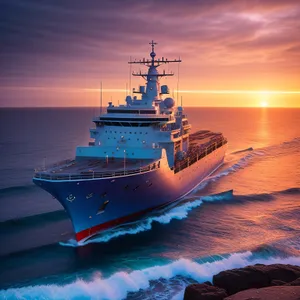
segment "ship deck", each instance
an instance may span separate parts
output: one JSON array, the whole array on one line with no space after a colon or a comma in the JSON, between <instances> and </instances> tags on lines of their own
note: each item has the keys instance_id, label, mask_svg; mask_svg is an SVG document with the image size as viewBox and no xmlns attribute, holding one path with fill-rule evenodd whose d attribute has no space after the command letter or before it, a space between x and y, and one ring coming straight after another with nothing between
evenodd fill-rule
<instances>
[{"instance_id":1,"label":"ship deck","mask_svg":"<svg viewBox=\"0 0 300 300\"><path fill-rule=\"evenodd\" d=\"M41 170L41 172L48 173L54 173L58 174L63 173L69 173L76 174L74 173L96 172L107 172L128 170L132 170L141 168L155 162L152 160L146 160L148 159L141 160L135 159L105 158L100 159L89 159L71 160L60 163L49 167L44 170Z\"/></svg>"},{"instance_id":2,"label":"ship deck","mask_svg":"<svg viewBox=\"0 0 300 300\"><path fill-rule=\"evenodd\" d=\"M107 158L93 159L84 158L80 159L63 161L54 165L36 170L34 177L37 178L51 180L69 180L82 179L97 178L121 176L150 171L160 167L159 163L155 160L145 159ZM202 130L194 133L190 134L190 146L186 158L182 161L175 161L175 172L183 168L189 159L197 156L197 160L211 152L225 142L227 142L221 133L215 133L208 130Z\"/></svg>"}]
</instances>

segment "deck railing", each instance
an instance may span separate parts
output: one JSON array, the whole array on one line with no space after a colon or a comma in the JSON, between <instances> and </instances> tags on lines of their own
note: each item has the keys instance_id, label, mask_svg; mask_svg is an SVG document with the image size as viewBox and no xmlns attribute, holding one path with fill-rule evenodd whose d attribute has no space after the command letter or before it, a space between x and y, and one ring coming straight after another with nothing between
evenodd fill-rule
<instances>
[{"instance_id":1,"label":"deck railing","mask_svg":"<svg viewBox=\"0 0 300 300\"><path fill-rule=\"evenodd\" d=\"M186 158L179 162L175 163L174 173L176 173L188 167L193 164L199 160L203 158L217 149L221 147L227 143L227 140L223 138L224 139L218 140L209 146L208 147L200 148L198 151L194 152L186 157Z\"/></svg>"},{"instance_id":2,"label":"deck railing","mask_svg":"<svg viewBox=\"0 0 300 300\"><path fill-rule=\"evenodd\" d=\"M159 162L155 162L146 166L135 169L121 170L113 172L106 172L90 171L86 171L78 173L51 173L37 172L34 174L34 178L49 180L66 181L78 180L83 179L92 179L112 177L116 177L137 174L147 172L160 168L160 164Z\"/></svg>"},{"instance_id":3,"label":"deck railing","mask_svg":"<svg viewBox=\"0 0 300 300\"><path fill-rule=\"evenodd\" d=\"M74 164L76 160L66 160L55 164L50 167L51 168L47 167L48 172L45 172L45 169L35 170L34 178L43 179L47 180L68 181L86 179L94 179L112 177L117 177L136 174L147 172L160 168L160 162L155 162L143 167L136 169L121 170L113 172L84 171L77 173L49 173L49 170L53 169L62 168ZM209 154L227 143L226 138L221 140L216 140L216 142L207 147L198 149L199 151L194 152L186 157L184 160L180 161L175 164L174 173L176 173L188 167Z\"/></svg>"}]
</instances>

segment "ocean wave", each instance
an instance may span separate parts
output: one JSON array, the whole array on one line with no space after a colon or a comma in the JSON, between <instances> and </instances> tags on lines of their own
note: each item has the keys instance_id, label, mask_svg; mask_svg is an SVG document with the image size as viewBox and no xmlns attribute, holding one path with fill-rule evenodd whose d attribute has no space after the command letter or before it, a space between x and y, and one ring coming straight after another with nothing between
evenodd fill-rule
<instances>
[{"instance_id":1,"label":"ocean wave","mask_svg":"<svg viewBox=\"0 0 300 300\"><path fill-rule=\"evenodd\" d=\"M288 188L288 189L272 193L275 194L283 194L281 195L292 194L292 195L299 194L300 192L300 188L296 187L292 188Z\"/></svg>"},{"instance_id":2,"label":"ocean wave","mask_svg":"<svg viewBox=\"0 0 300 300\"><path fill-rule=\"evenodd\" d=\"M40 225L43 223L54 222L68 218L68 216L65 210L57 210L55 211L47 212L39 214L12 219L7 220L3 221L0 222L0 228L3 229L7 227L16 226Z\"/></svg>"},{"instance_id":3,"label":"ocean wave","mask_svg":"<svg viewBox=\"0 0 300 300\"><path fill-rule=\"evenodd\" d=\"M199 263L189 259L182 258L168 264L154 266L139 270L135 270L131 272L117 272L107 278L102 278L100 273L95 274L94 279L90 281L84 281L79 279L72 283L64 285L58 285L54 284L30 286L18 288L13 288L0 291L0 298L5 299L95 299L123 299L127 297L128 293L133 293L149 289L152 282L164 279L168 281L177 276L186 277L198 282L203 282L207 280L212 280L213 275L228 269L244 267L250 264L260 263L265 264L281 263L286 264L300 265L300 257L294 257L282 258L278 257L260 258L254 258L252 252L248 251L243 253L235 253L225 257L209 262ZM182 299L183 291L176 295L176 299Z\"/></svg>"},{"instance_id":4,"label":"ocean wave","mask_svg":"<svg viewBox=\"0 0 300 300\"><path fill-rule=\"evenodd\" d=\"M0 196L2 196L8 194L22 193L31 191L37 189L37 187L33 184L26 184L28 185L13 186L2 188L0 188Z\"/></svg>"},{"instance_id":5,"label":"ocean wave","mask_svg":"<svg viewBox=\"0 0 300 300\"><path fill-rule=\"evenodd\" d=\"M294 152L293 151L299 152L300 137L296 137L292 139L291 140L285 141L281 143L267 146L262 148L258 148L257 150L262 152L265 155L273 156L274 155L278 156L279 155L290 155Z\"/></svg>"},{"instance_id":6,"label":"ocean wave","mask_svg":"<svg viewBox=\"0 0 300 300\"><path fill-rule=\"evenodd\" d=\"M262 201L271 201L277 198L278 196L283 195L298 195L300 192L300 188L290 188L280 191L276 191L269 193L254 194L236 195L232 194L232 196L228 198L224 197L220 198L218 203L223 202L225 202L229 204L236 203L236 204L240 203ZM210 202L206 199L210 197L209 196L205 196L207 197L204 197L203 202Z\"/></svg>"},{"instance_id":7,"label":"ocean wave","mask_svg":"<svg viewBox=\"0 0 300 300\"><path fill-rule=\"evenodd\" d=\"M60 245L65 246L77 247L86 245L90 243L108 242L110 240L119 236L137 234L146 231L151 230L153 222L156 222L162 224L167 224L171 222L171 220L181 220L187 218L189 211L195 208L200 206L204 202L208 202L228 200L232 197L233 191L231 190L226 192L214 195L208 196L204 196L197 199L187 198L192 200L185 203L172 208L164 213L160 215L156 216L152 216L144 220L129 224L124 228L120 227L114 230L108 232L103 235L84 242L78 242L78 243L74 240L70 240L66 242L60 242Z\"/></svg>"},{"instance_id":8,"label":"ocean wave","mask_svg":"<svg viewBox=\"0 0 300 300\"><path fill-rule=\"evenodd\" d=\"M254 150L253 147L251 147L244 149L235 151L229 154L237 154L245 152L252 151Z\"/></svg>"}]
</instances>

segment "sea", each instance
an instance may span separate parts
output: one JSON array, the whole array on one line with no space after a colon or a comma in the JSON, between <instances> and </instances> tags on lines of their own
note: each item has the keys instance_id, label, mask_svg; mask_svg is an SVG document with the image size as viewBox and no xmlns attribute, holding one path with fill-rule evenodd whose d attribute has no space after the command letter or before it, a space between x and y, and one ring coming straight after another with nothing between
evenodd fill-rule
<instances>
[{"instance_id":1,"label":"sea","mask_svg":"<svg viewBox=\"0 0 300 300\"><path fill-rule=\"evenodd\" d=\"M76 146L89 144L89 128L93 127L92 118L99 113L99 108L0 108L0 299L183 299L184 290L187 284L212 280L212 276L223 270L241 267L257 263L288 263L300 266L300 109L280 108L213 108L189 107L185 110L194 131L205 129L223 133L228 138L228 150L223 165L174 207L106 233L80 246L75 243L71 222L60 204L48 194L34 185L32 179L34 168L74 157Z\"/></svg>"}]
</instances>

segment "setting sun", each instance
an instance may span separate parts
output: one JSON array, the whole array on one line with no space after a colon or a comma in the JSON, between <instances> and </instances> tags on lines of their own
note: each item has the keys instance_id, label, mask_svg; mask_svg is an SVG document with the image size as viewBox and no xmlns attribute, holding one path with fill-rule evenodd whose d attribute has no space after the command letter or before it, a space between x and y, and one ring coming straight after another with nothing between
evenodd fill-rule
<instances>
[{"instance_id":1,"label":"setting sun","mask_svg":"<svg viewBox=\"0 0 300 300\"><path fill-rule=\"evenodd\" d=\"M267 107L268 106L268 102L266 101L262 101L260 104L261 107Z\"/></svg>"}]
</instances>

